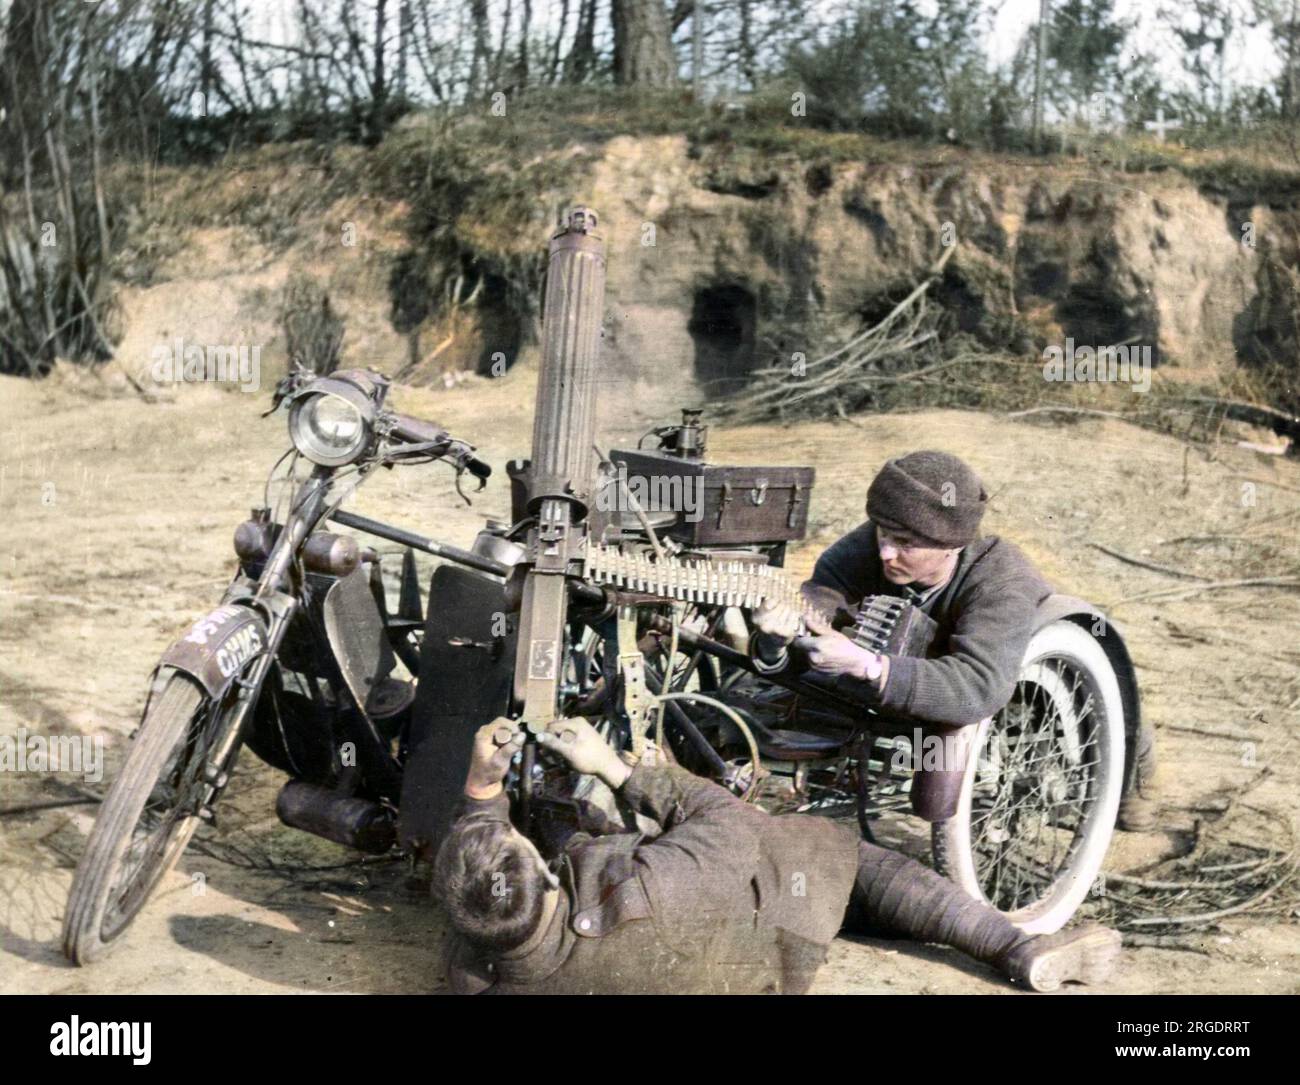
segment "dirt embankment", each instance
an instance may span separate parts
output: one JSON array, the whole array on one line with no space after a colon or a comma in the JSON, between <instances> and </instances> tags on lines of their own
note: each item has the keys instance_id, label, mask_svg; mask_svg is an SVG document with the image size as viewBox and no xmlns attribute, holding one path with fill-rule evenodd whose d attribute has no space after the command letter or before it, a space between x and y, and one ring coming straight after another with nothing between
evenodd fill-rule
<instances>
[{"instance_id":1,"label":"dirt embankment","mask_svg":"<svg viewBox=\"0 0 1300 1085\"><path fill-rule=\"evenodd\" d=\"M160 344L255 345L272 375L285 363L278 312L285 284L300 274L316 279L347 319L347 356L405 368L412 384L436 384L534 359L542 240L563 205L584 201L599 210L609 253L606 336L610 375L640 401L664 407L700 395L701 380L742 377L757 367L817 356L889 310L950 245L957 248L928 297L942 314L941 332L1008 355L1038 358L1046 346L1146 348L1163 381L1213 383L1267 365L1294 376L1298 184L1202 167L1138 173L1086 158L1047 161L811 134L777 150L687 135L600 135L539 142L521 120L506 141L495 128L469 125L450 134L414 116L375 150L273 146L238 156L214 170L162 170L145 185L133 177L119 189L130 240L118 260L125 279L119 365L146 375ZM210 316L234 304L238 320L215 326Z\"/></svg>"},{"instance_id":2,"label":"dirt embankment","mask_svg":"<svg viewBox=\"0 0 1300 1085\"><path fill-rule=\"evenodd\" d=\"M798 571L860 517L865 481L887 455L924 445L966 456L987 478L994 494L988 528L1018 541L1059 587L1112 608L1136 658L1145 706L1159 732L1169 802L1159 832L1117 837L1107 869L1128 873L1195 846L1233 797L1292 818L1300 805L1300 684L1293 630L1300 627L1300 595L1278 589L1219 591L1118 561L1090 546L1095 543L1216 581L1229 579L1277 533L1296 529L1300 467L1225 446L1210 456L1119 423L1094 420L1056 428L951 411L826 424L717 430L711 455L720 462L810 463L819 470L808 540L791 555ZM167 641L214 602L231 567L230 532L257 499L266 470L285 445L282 417L260 420L263 397L186 388L171 401L149 404L84 381L34 383L0 380L0 515L7 543L0 572L0 731L102 736L111 780L142 704L146 676ZM121 949L101 965L79 971L61 962L56 941L70 876L91 824L94 805L60 805L0 816L0 990L38 992L127 991L419 991L439 988L441 916L424 898L406 892L401 863L362 864L342 849L281 827L272 810L279 774L246 757L212 831L206 831L163 886ZM1233 916L1179 948L1131 948L1115 991L1300 991L1300 937L1285 893L1274 908ZM991 973L938 949L873 940L839 940L817 986L822 991L1005 991ZM435 418L477 442L494 464L527 451L534 374L526 366L497 381L477 380L449 392L399 388L401 408ZM466 545L481 517L505 514L506 488L495 483L472 510L454 498L448 472L426 468L388 473L364 488L355 508ZM0 773L0 808L93 799L105 785L65 774ZM602 406L606 441L633 439L649 423L631 397L612 384ZM899 824L895 835L911 849L924 842Z\"/></svg>"}]
</instances>

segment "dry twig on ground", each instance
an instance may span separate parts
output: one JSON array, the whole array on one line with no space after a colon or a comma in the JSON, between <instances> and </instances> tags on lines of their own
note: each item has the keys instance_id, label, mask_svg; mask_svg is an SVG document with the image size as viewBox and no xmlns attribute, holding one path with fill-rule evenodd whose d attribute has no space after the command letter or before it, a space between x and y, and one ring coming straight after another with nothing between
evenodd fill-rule
<instances>
[{"instance_id":1,"label":"dry twig on ground","mask_svg":"<svg viewBox=\"0 0 1300 1085\"><path fill-rule=\"evenodd\" d=\"M1227 799L1223 811L1211 823L1199 818L1195 843L1188 853L1157 863L1160 869L1139 875L1107 872L1103 876L1106 883L1123 887L1123 893L1107 892L1090 907L1112 925L1126 931L1153 929L1156 933L1145 937L1159 939L1183 932L1211 929L1222 919L1240 915L1289 917L1300 905L1296 829L1291 817L1239 800L1270 773L1266 769ZM1255 823L1247 832L1267 826L1280 837L1280 844L1240 840L1244 820ZM1162 944L1154 940L1136 944Z\"/></svg>"}]
</instances>

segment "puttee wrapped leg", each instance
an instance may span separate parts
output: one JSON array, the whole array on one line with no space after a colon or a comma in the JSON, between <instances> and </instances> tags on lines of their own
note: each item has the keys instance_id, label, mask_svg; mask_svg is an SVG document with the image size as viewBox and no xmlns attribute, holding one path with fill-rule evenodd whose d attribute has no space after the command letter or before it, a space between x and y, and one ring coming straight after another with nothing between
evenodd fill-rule
<instances>
[{"instance_id":1,"label":"puttee wrapped leg","mask_svg":"<svg viewBox=\"0 0 1300 1085\"><path fill-rule=\"evenodd\" d=\"M849 928L865 933L881 933L951 946L983 962L996 965L1013 946L1028 938L1001 913L983 902L969 896L955 884L919 862L893 850L860 841L857 877L850 901Z\"/></svg>"},{"instance_id":2,"label":"puttee wrapped leg","mask_svg":"<svg viewBox=\"0 0 1300 1085\"><path fill-rule=\"evenodd\" d=\"M1014 983L1038 991L1053 991L1066 982L1098 984L1110 978L1121 951L1120 933L1092 922L1050 935L1026 936L996 909L967 895L959 887L918 862L902 854L864 841L859 843L859 866L845 927L864 933L884 933L950 946L995 968Z\"/></svg>"}]
</instances>

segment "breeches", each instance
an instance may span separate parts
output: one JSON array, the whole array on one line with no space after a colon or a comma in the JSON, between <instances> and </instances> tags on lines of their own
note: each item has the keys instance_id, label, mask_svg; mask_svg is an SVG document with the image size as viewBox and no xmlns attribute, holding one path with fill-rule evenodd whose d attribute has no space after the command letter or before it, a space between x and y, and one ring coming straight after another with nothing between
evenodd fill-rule
<instances>
[{"instance_id":1,"label":"breeches","mask_svg":"<svg viewBox=\"0 0 1300 1085\"><path fill-rule=\"evenodd\" d=\"M916 766L911 787L912 810L925 821L932 822L947 820L955 815L966 770L980 724L957 726L926 724L921 729L922 741L921 748L913 753Z\"/></svg>"}]
</instances>

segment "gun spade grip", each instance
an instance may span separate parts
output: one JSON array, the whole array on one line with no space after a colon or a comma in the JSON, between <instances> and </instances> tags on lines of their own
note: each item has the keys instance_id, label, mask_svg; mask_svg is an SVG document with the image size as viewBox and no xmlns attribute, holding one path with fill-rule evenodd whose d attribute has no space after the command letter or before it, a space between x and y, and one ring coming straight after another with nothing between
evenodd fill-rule
<instances>
[{"instance_id":1,"label":"gun spade grip","mask_svg":"<svg viewBox=\"0 0 1300 1085\"><path fill-rule=\"evenodd\" d=\"M602 323L606 264L604 242L594 231L596 216L585 208L575 208L550 244L543 322L542 351L534 424L529 510L535 512L546 497L567 497L581 504L585 513L595 482L594 456L596 386Z\"/></svg>"}]
</instances>

